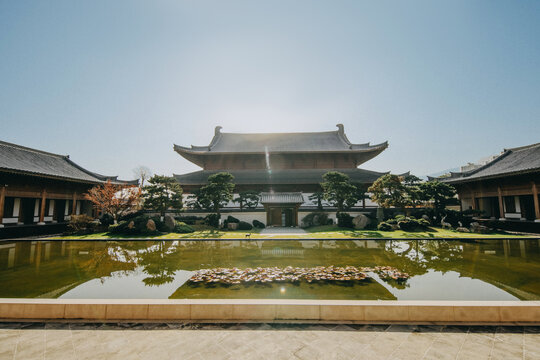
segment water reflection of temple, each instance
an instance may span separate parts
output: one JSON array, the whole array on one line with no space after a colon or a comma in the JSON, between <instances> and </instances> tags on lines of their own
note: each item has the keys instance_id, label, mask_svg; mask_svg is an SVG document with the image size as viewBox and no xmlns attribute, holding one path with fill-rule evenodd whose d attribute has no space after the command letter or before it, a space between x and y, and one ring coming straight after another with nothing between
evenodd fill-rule
<instances>
[{"instance_id":1,"label":"water reflection of temple","mask_svg":"<svg viewBox=\"0 0 540 360\"><path fill-rule=\"evenodd\" d=\"M212 241L147 241L125 242L84 241L5 241L0 243L0 282L4 285L0 290L0 297L35 297L42 296L55 297L90 280L109 277L114 273L124 272L122 276L130 276L129 270L139 269L147 275L149 285L154 286L173 280L175 272L179 270L191 271L203 268L225 267L280 266L341 266L345 265L362 266L389 265L408 273L413 277L425 274L431 270L443 273L456 272L462 276L480 280L489 283L522 299L540 299L540 284L536 278L540 270L540 240L497 240L462 242L464 241L405 240L354 240L350 241L322 240L294 241L271 240L235 241L222 240Z\"/></svg>"}]
</instances>

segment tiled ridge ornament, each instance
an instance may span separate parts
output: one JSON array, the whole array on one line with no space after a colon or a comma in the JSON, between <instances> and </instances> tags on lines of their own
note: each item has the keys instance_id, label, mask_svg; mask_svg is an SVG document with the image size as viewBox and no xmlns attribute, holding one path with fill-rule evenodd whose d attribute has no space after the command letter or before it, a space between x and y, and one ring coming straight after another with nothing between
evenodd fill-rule
<instances>
[{"instance_id":1,"label":"tiled ridge ornament","mask_svg":"<svg viewBox=\"0 0 540 360\"><path fill-rule=\"evenodd\" d=\"M48 299L0 299L0 321L47 319L51 320L128 321L149 321L156 320L179 321L223 321L227 322L244 321L256 322L281 321L379 323L499 324L540 324L540 301L515 302L509 301L375 301L261 300L230 300L226 299L198 300L73 300Z\"/></svg>"}]
</instances>

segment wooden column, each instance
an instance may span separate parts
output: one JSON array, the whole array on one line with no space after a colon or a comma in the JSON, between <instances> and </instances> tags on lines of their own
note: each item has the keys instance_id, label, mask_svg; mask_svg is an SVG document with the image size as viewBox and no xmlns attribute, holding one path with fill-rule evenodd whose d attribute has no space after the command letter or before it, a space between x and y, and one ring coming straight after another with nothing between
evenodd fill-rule
<instances>
[{"instance_id":1,"label":"wooden column","mask_svg":"<svg viewBox=\"0 0 540 360\"><path fill-rule=\"evenodd\" d=\"M504 204L502 195L502 191L500 186L498 186L498 199L500 211L500 219L502 219L505 217L504 214Z\"/></svg>"},{"instance_id":2,"label":"wooden column","mask_svg":"<svg viewBox=\"0 0 540 360\"><path fill-rule=\"evenodd\" d=\"M540 207L538 195L538 190L537 186L535 182L533 182L532 185L532 189L534 202L535 212L535 217L536 221L540 221Z\"/></svg>"},{"instance_id":3,"label":"wooden column","mask_svg":"<svg viewBox=\"0 0 540 360\"><path fill-rule=\"evenodd\" d=\"M473 192L471 192L471 199L472 205L471 205L473 210L476 210L476 202L475 193Z\"/></svg>"},{"instance_id":4,"label":"wooden column","mask_svg":"<svg viewBox=\"0 0 540 360\"><path fill-rule=\"evenodd\" d=\"M5 198L6 187L5 186L1 186L0 189L0 228L5 226L2 223L4 214L4 210Z\"/></svg>"},{"instance_id":5,"label":"wooden column","mask_svg":"<svg viewBox=\"0 0 540 360\"><path fill-rule=\"evenodd\" d=\"M46 223L44 222L46 199L46 191L44 188L42 191L41 197L41 201L40 208L38 225L43 225Z\"/></svg>"},{"instance_id":6,"label":"wooden column","mask_svg":"<svg viewBox=\"0 0 540 360\"><path fill-rule=\"evenodd\" d=\"M75 191L73 194L72 209L71 216L76 215L76 204L77 194Z\"/></svg>"}]
</instances>

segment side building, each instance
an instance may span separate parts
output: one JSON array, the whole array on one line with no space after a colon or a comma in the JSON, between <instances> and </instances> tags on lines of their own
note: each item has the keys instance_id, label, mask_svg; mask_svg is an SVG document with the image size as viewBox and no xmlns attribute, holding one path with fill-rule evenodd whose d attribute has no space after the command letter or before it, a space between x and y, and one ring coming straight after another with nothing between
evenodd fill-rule
<instances>
[{"instance_id":1,"label":"side building","mask_svg":"<svg viewBox=\"0 0 540 360\"><path fill-rule=\"evenodd\" d=\"M321 191L320 184L323 180L322 176L329 171L339 171L348 175L353 183L358 183L368 186L385 173L371 171L357 168L362 164L378 155L388 147L387 142L375 145L351 143L345 134L343 125L337 124L337 131L294 133L257 133L253 134L221 132L221 127L216 127L214 136L208 146L197 146L185 147L174 144L174 150L183 157L202 168L200 171L174 176L182 186L186 194L192 194L198 189L206 184L209 176L216 173L225 171L234 175L235 192L256 191L261 193L261 206L257 211L265 211L256 218L268 225L285 226L298 226L299 212L308 212L316 209L316 204L309 200L309 195ZM365 202L357 205L361 208L366 206ZM227 206L232 209L234 203Z\"/></svg>"},{"instance_id":2,"label":"side building","mask_svg":"<svg viewBox=\"0 0 540 360\"><path fill-rule=\"evenodd\" d=\"M6 233L9 228L16 227L31 227L41 225L59 224L66 223L73 214L84 214L93 215L93 208L91 203L84 199L84 195L91 187L109 180L116 183L131 183L119 180L114 176L104 176L85 169L73 162L68 155L59 155L6 142L0 141L0 232ZM17 233L10 229L9 234Z\"/></svg>"},{"instance_id":3,"label":"side building","mask_svg":"<svg viewBox=\"0 0 540 360\"><path fill-rule=\"evenodd\" d=\"M539 197L540 181L540 143L504 150L502 154L480 167L467 172L451 173L449 177L440 180L453 185L457 190L461 202L462 210L472 209L482 211L485 217L489 217L493 220L516 222L540 222L540 201Z\"/></svg>"}]
</instances>

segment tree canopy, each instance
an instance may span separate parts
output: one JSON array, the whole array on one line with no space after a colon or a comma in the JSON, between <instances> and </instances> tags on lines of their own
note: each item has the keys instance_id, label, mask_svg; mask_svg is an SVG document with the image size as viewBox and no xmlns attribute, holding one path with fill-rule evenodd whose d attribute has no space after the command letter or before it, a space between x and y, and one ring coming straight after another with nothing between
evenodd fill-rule
<instances>
[{"instance_id":1,"label":"tree canopy","mask_svg":"<svg viewBox=\"0 0 540 360\"><path fill-rule=\"evenodd\" d=\"M324 182L321 185L324 195L324 199L328 201L337 208L337 213L341 212L350 208L358 201L357 194L358 189L350 182L350 178L345 174L335 171L330 171L323 175Z\"/></svg>"},{"instance_id":2,"label":"tree canopy","mask_svg":"<svg viewBox=\"0 0 540 360\"><path fill-rule=\"evenodd\" d=\"M245 206L246 207L250 209L255 208L258 206L260 199L260 193L257 191L251 190L247 190L249 191L244 191L239 193L238 196L232 201L239 203L240 210L243 210Z\"/></svg>"},{"instance_id":3,"label":"tree canopy","mask_svg":"<svg viewBox=\"0 0 540 360\"><path fill-rule=\"evenodd\" d=\"M235 185L231 182L234 180L234 176L227 172L221 172L208 176L208 184L202 187L199 191L197 201L198 203L203 204L214 211L220 217L220 209L227 203L232 200L233 192Z\"/></svg>"},{"instance_id":4,"label":"tree canopy","mask_svg":"<svg viewBox=\"0 0 540 360\"><path fill-rule=\"evenodd\" d=\"M183 207L182 198L182 189L179 183L174 178L160 175L154 175L148 180L149 184L143 188L142 196L144 201L143 204L144 208L158 211L162 217L168 209L170 209L176 212L180 211Z\"/></svg>"},{"instance_id":5,"label":"tree canopy","mask_svg":"<svg viewBox=\"0 0 540 360\"><path fill-rule=\"evenodd\" d=\"M457 199L455 198L456 192L455 188L451 185L435 180L426 182L420 184L420 187L423 192L423 195L426 201L432 201L435 209L439 211L444 209L448 205L457 204Z\"/></svg>"},{"instance_id":6,"label":"tree canopy","mask_svg":"<svg viewBox=\"0 0 540 360\"><path fill-rule=\"evenodd\" d=\"M407 204L407 195L406 188L402 182L402 178L396 175L386 174L379 178L367 189L372 195L371 199L384 208L388 208L393 206L399 208L404 208Z\"/></svg>"},{"instance_id":7,"label":"tree canopy","mask_svg":"<svg viewBox=\"0 0 540 360\"><path fill-rule=\"evenodd\" d=\"M95 208L103 213L110 214L116 223L119 217L134 211L140 206L140 198L141 192L139 187L133 185L113 184L109 179L107 182L101 185L97 185L90 189L84 196L85 199L91 201L94 207Z\"/></svg>"}]
</instances>

